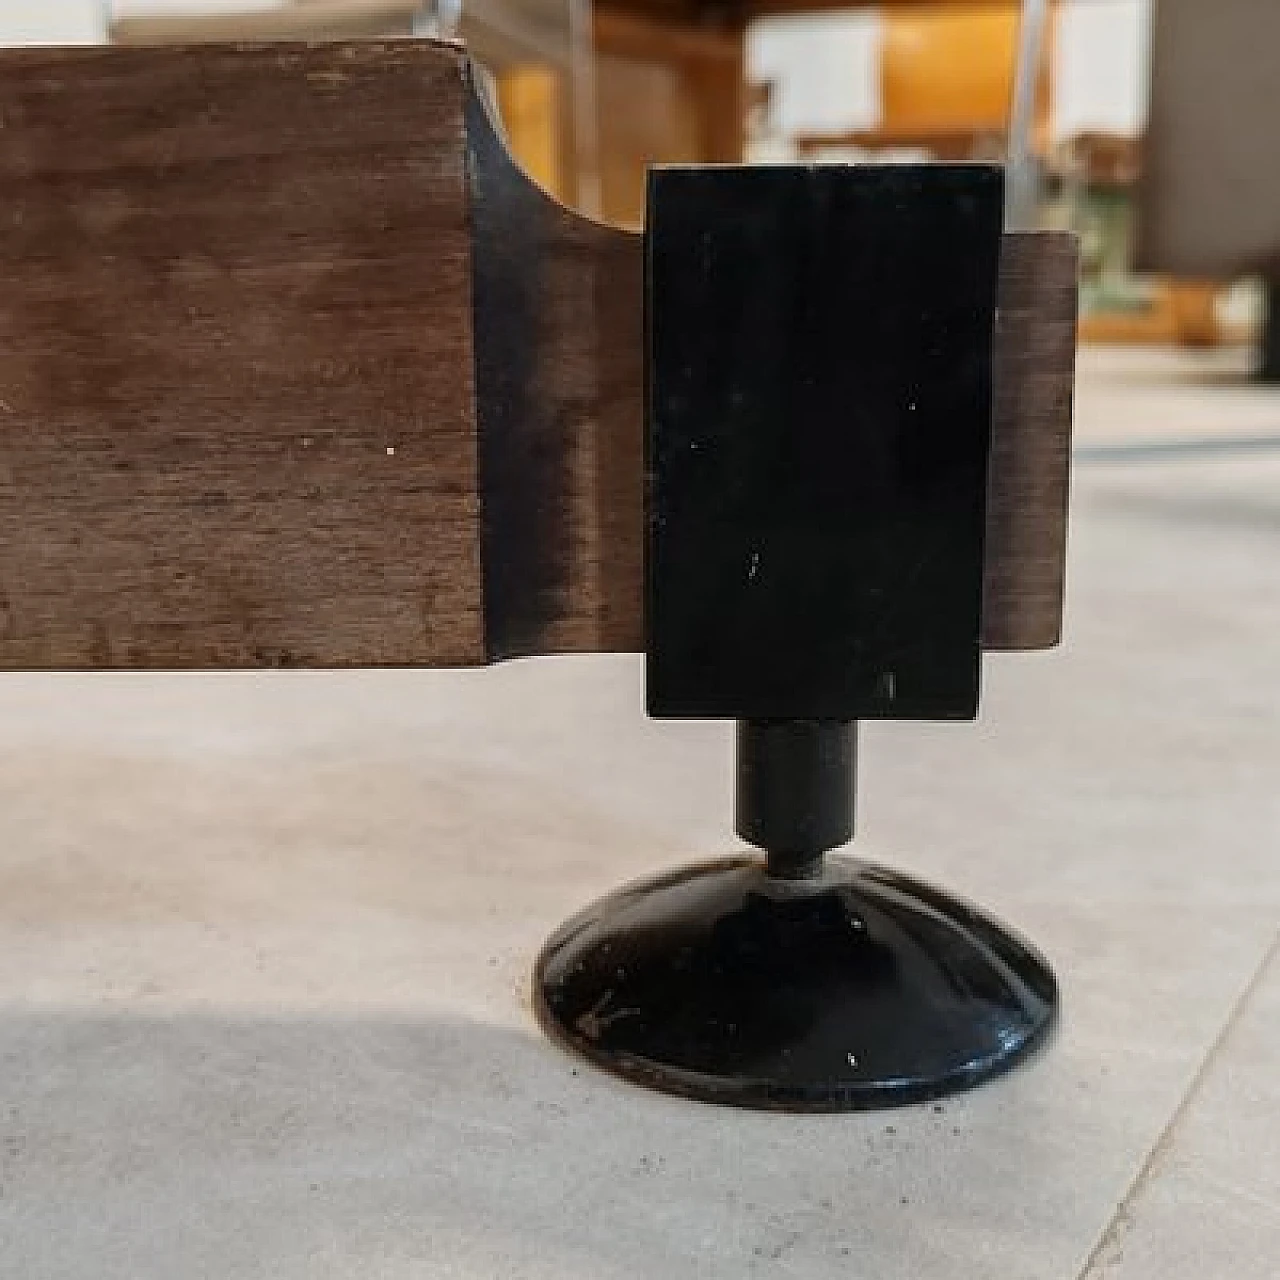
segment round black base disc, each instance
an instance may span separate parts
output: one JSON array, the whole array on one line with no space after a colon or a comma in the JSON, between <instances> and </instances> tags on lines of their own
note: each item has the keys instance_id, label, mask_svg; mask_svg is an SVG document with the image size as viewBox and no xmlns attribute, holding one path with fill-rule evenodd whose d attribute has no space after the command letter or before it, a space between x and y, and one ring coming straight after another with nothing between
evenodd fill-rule
<instances>
[{"instance_id":1,"label":"round black base disc","mask_svg":"<svg viewBox=\"0 0 1280 1280\"><path fill-rule=\"evenodd\" d=\"M833 857L815 878L790 880L768 876L761 861L739 858L689 868L621 889L569 921L547 943L536 966L535 995L539 1017L552 1036L618 1076L686 1097L746 1107L825 1111L880 1108L933 1099L977 1084L1011 1067L1043 1039L1057 1012L1057 984L1046 962L1032 947L978 909L904 875L845 857Z\"/></svg>"}]
</instances>

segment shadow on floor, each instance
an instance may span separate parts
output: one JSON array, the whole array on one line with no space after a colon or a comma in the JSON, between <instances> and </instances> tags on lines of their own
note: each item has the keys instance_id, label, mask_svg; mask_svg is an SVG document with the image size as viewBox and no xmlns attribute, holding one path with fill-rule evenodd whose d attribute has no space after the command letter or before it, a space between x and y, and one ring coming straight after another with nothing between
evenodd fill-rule
<instances>
[{"instance_id":1,"label":"shadow on floor","mask_svg":"<svg viewBox=\"0 0 1280 1280\"><path fill-rule=\"evenodd\" d=\"M963 1200L929 1209L929 1233L907 1246L915 1176L963 1190L973 1154L940 1106L886 1115L800 1118L702 1107L639 1091L581 1066L529 1030L494 1027L461 1019L332 1018L9 1010L0 1012L0 1231L7 1275L102 1280L214 1276L221 1280L511 1276L562 1280L755 1274L842 1276L869 1250L901 1254L912 1273L945 1274L956 1240L973 1229ZM1021 1152L1020 1161L996 1160L995 1197L1044 1180L1045 1213L1056 1198L1037 1149L1045 1118L1033 1102L1009 1135ZM929 1141L929 1168L910 1144Z\"/></svg>"},{"instance_id":2,"label":"shadow on floor","mask_svg":"<svg viewBox=\"0 0 1280 1280\"><path fill-rule=\"evenodd\" d=\"M1259 454L1280 454L1280 433L1254 436L1187 438L1077 447L1073 453L1073 461L1079 464L1164 462Z\"/></svg>"},{"instance_id":3,"label":"shadow on floor","mask_svg":"<svg viewBox=\"0 0 1280 1280\"><path fill-rule=\"evenodd\" d=\"M1280 534L1280 498L1270 501L1248 495L1170 494L1123 492L1103 492L1092 495L1091 505L1110 514L1136 516L1157 522L1183 526L1211 527L1219 531L1251 534Z\"/></svg>"}]
</instances>

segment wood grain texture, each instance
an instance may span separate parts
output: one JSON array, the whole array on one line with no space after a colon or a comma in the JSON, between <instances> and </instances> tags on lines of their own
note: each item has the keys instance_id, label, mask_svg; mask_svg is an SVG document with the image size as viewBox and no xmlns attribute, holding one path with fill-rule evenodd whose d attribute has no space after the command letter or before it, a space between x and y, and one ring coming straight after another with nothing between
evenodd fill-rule
<instances>
[{"instance_id":1,"label":"wood grain texture","mask_svg":"<svg viewBox=\"0 0 1280 1280\"><path fill-rule=\"evenodd\" d=\"M455 49L399 43L342 46L6 52L0 72L0 640L0 664L14 668L461 663L483 661L470 308L470 257L463 147L464 59Z\"/></svg>"},{"instance_id":2,"label":"wood grain texture","mask_svg":"<svg viewBox=\"0 0 1280 1280\"><path fill-rule=\"evenodd\" d=\"M421 41L383 44L22 52L0 54L0 573L0 667L196 667L256 665L457 665L532 654L642 649L643 459L642 239L565 211L516 169L499 141L459 49ZM1040 647L1056 640L1060 610L1074 321L1074 255L1065 239L1018 236L1005 255L984 631L988 647Z\"/></svg>"},{"instance_id":3,"label":"wood grain texture","mask_svg":"<svg viewBox=\"0 0 1280 1280\"><path fill-rule=\"evenodd\" d=\"M984 578L983 643L987 650L1034 650L1052 647L1060 641L1063 617L1078 299L1078 240L1070 233L1017 233L1004 236L993 372L993 419Z\"/></svg>"}]
</instances>

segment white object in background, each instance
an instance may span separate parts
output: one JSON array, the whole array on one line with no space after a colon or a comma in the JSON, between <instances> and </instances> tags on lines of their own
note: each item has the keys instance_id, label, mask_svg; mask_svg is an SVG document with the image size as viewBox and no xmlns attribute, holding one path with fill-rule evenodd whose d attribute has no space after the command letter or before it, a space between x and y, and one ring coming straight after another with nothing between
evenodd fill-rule
<instances>
[{"instance_id":1,"label":"white object in background","mask_svg":"<svg viewBox=\"0 0 1280 1280\"><path fill-rule=\"evenodd\" d=\"M1065 140L1087 130L1137 138L1145 127L1152 5L1150 0L1091 0L1087 3L1061 5L1056 35L1055 140Z\"/></svg>"},{"instance_id":2,"label":"white object in background","mask_svg":"<svg viewBox=\"0 0 1280 1280\"><path fill-rule=\"evenodd\" d=\"M875 127L881 116L881 19L871 12L760 20L748 27L746 43L747 77L752 82L772 81L776 87L776 123L779 134L786 139L800 133L834 133Z\"/></svg>"},{"instance_id":3,"label":"white object in background","mask_svg":"<svg viewBox=\"0 0 1280 1280\"><path fill-rule=\"evenodd\" d=\"M111 18L146 16L183 17L193 17L267 11L287 6L295 0L107 0L106 7Z\"/></svg>"},{"instance_id":4,"label":"white object in background","mask_svg":"<svg viewBox=\"0 0 1280 1280\"><path fill-rule=\"evenodd\" d=\"M422 11L414 20L414 34L447 40L458 39L461 25L462 13L462 0L434 0L434 3L424 3Z\"/></svg>"},{"instance_id":5,"label":"white object in background","mask_svg":"<svg viewBox=\"0 0 1280 1280\"><path fill-rule=\"evenodd\" d=\"M0 46L90 44L101 43L106 37L107 17L105 0L0 0Z\"/></svg>"},{"instance_id":6,"label":"white object in background","mask_svg":"<svg viewBox=\"0 0 1280 1280\"><path fill-rule=\"evenodd\" d=\"M433 38L447 38L442 31L439 6L428 3L424 3L421 9L412 20L412 35L416 37ZM457 0L450 0L455 9ZM454 24L456 28L456 19Z\"/></svg>"}]
</instances>

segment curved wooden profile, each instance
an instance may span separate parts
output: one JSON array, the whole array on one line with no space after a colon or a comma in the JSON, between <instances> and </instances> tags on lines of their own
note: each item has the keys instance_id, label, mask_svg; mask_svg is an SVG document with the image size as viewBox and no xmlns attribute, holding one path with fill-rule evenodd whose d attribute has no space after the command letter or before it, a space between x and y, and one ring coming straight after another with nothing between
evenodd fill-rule
<instances>
[{"instance_id":1,"label":"curved wooden profile","mask_svg":"<svg viewBox=\"0 0 1280 1280\"><path fill-rule=\"evenodd\" d=\"M502 141L474 84L464 106L472 197L474 341L479 444L486 641L490 658L595 650L637 650L643 647L641 612L643 531L643 263L640 236L590 221L556 203L517 168Z\"/></svg>"},{"instance_id":2,"label":"curved wooden profile","mask_svg":"<svg viewBox=\"0 0 1280 1280\"><path fill-rule=\"evenodd\" d=\"M558 206L518 172L490 123L460 49L425 41L379 44L34 51L0 53L0 560L0 668L460 665L522 654L642 648L642 269L640 237L593 224ZM1005 257L985 627L991 647L1038 647L1056 640L1060 610L1074 313L1074 248L1061 239L1020 236Z\"/></svg>"}]
</instances>

